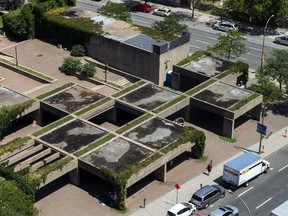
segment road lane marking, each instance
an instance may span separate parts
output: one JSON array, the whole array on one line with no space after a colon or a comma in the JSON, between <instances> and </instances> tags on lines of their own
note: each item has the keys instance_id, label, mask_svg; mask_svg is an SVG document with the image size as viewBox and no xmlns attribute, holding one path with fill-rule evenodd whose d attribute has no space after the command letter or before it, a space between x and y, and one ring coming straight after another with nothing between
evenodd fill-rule
<instances>
[{"instance_id":1,"label":"road lane marking","mask_svg":"<svg viewBox=\"0 0 288 216\"><path fill-rule=\"evenodd\" d=\"M288 163L287 165L278 170L278 172L279 172L288 167Z\"/></svg>"},{"instance_id":2,"label":"road lane marking","mask_svg":"<svg viewBox=\"0 0 288 216\"><path fill-rule=\"evenodd\" d=\"M199 40L195 40L195 41L206 44L210 44L211 43Z\"/></svg>"},{"instance_id":3,"label":"road lane marking","mask_svg":"<svg viewBox=\"0 0 288 216\"><path fill-rule=\"evenodd\" d=\"M241 196L252 189L254 188L252 187L250 187L250 188L238 195L239 196Z\"/></svg>"},{"instance_id":4,"label":"road lane marking","mask_svg":"<svg viewBox=\"0 0 288 216\"><path fill-rule=\"evenodd\" d=\"M217 41L219 39L212 37L206 36L206 38Z\"/></svg>"},{"instance_id":5,"label":"road lane marking","mask_svg":"<svg viewBox=\"0 0 288 216\"><path fill-rule=\"evenodd\" d=\"M250 49L259 51L263 51L262 50L257 48L251 47L248 48Z\"/></svg>"},{"instance_id":6,"label":"road lane marking","mask_svg":"<svg viewBox=\"0 0 288 216\"><path fill-rule=\"evenodd\" d=\"M200 47L194 45L190 45L190 47L194 47L195 48L200 49Z\"/></svg>"},{"instance_id":7,"label":"road lane marking","mask_svg":"<svg viewBox=\"0 0 288 216\"><path fill-rule=\"evenodd\" d=\"M273 197L272 197L267 200L263 202L263 203L256 207L257 210L259 208L271 200Z\"/></svg>"},{"instance_id":8,"label":"road lane marking","mask_svg":"<svg viewBox=\"0 0 288 216\"><path fill-rule=\"evenodd\" d=\"M141 20L133 18L131 19L133 20L144 23L150 23L142 20Z\"/></svg>"},{"instance_id":9,"label":"road lane marking","mask_svg":"<svg viewBox=\"0 0 288 216\"><path fill-rule=\"evenodd\" d=\"M247 60L247 59L243 57L239 57L239 59L246 60Z\"/></svg>"}]
</instances>

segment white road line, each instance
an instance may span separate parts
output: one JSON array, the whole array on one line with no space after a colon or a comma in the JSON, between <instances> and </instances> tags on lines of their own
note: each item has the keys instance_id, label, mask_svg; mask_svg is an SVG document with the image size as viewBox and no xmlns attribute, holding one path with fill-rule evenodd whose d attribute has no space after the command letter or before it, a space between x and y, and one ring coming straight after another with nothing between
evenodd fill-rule
<instances>
[{"instance_id":1,"label":"white road line","mask_svg":"<svg viewBox=\"0 0 288 216\"><path fill-rule=\"evenodd\" d=\"M217 41L219 39L212 37L206 36L206 38Z\"/></svg>"},{"instance_id":2,"label":"white road line","mask_svg":"<svg viewBox=\"0 0 288 216\"><path fill-rule=\"evenodd\" d=\"M200 47L192 45L190 45L190 47L194 47L195 48L200 49Z\"/></svg>"},{"instance_id":3,"label":"white road line","mask_svg":"<svg viewBox=\"0 0 288 216\"><path fill-rule=\"evenodd\" d=\"M134 19L133 17L133 20L144 23L148 23L150 22L142 21L144 20Z\"/></svg>"},{"instance_id":4,"label":"white road line","mask_svg":"<svg viewBox=\"0 0 288 216\"><path fill-rule=\"evenodd\" d=\"M195 41L206 44L210 44L211 43L203 41L197 40L195 40Z\"/></svg>"},{"instance_id":5,"label":"white road line","mask_svg":"<svg viewBox=\"0 0 288 216\"><path fill-rule=\"evenodd\" d=\"M270 201L273 197L272 197L267 200L263 202L263 203L256 207L256 209L260 208L262 206L266 203Z\"/></svg>"},{"instance_id":6,"label":"white road line","mask_svg":"<svg viewBox=\"0 0 288 216\"><path fill-rule=\"evenodd\" d=\"M254 188L252 187L250 187L250 188L238 195L239 196L241 196L252 189Z\"/></svg>"},{"instance_id":7,"label":"white road line","mask_svg":"<svg viewBox=\"0 0 288 216\"><path fill-rule=\"evenodd\" d=\"M262 50L257 48L251 47L248 48L250 49L259 51L263 51Z\"/></svg>"},{"instance_id":8,"label":"white road line","mask_svg":"<svg viewBox=\"0 0 288 216\"><path fill-rule=\"evenodd\" d=\"M240 58L238 59L247 60L247 58L242 57L238 57Z\"/></svg>"},{"instance_id":9,"label":"white road line","mask_svg":"<svg viewBox=\"0 0 288 216\"><path fill-rule=\"evenodd\" d=\"M279 172L288 167L288 163L287 165L278 170L278 172Z\"/></svg>"}]
</instances>

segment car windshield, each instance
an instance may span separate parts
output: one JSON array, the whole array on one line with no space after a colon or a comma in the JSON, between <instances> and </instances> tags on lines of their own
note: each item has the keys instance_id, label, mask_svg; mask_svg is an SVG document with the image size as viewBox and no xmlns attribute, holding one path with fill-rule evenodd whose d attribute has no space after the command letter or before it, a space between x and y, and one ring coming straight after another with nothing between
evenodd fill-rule
<instances>
[{"instance_id":1,"label":"car windshield","mask_svg":"<svg viewBox=\"0 0 288 216\"><path fill-rule=\"evenodd\" d=\"M201 198L198 196L194 194L192 197L193 199L201 202Z\"/></svg>"},{"instance_id":2,"label":"car windshield","mask_svg":"<svg viewBox=\"0 0 288 216\"><path fill-rule=\"evenodd\" d=\"M187 203L180 203L183 205L187 207L189 207L191 206Z\"/></svg>"},{"instance_id":3,"label":"car windshield","mask_svg":"<svg viewBox=\"0 0 288 216\"><path fill-rule=\"evenodd\" d=\"M177 215L169 211L167 212L167 216L175 216Z\"/></svg>"},{"instance_id":4,"label":"car windshield","mask_svg":"<svg viewBox=\"0 0 288 216\"><path fill-rule=\"evenodd\" d=\"M226 211L226 209L222 207L219 207L219 211L220 210L224 212Z\"/></svg>"}]
</instances>

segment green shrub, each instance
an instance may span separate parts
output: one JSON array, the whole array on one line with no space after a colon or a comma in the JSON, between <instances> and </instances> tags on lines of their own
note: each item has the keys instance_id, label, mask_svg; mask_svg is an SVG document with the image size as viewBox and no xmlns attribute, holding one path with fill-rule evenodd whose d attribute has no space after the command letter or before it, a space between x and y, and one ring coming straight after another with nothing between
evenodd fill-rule
<instances>
[{"instance_id":1,"label":"green shrub","mask_svg":"<svg viewBox=\"0 0 288 216\"><path fill-rule=\"evenodd\" d=\"M62 66L60 66L59 70L63 73L65 73L67 75L75 75L77 73L82 71L82 65L79 59L78 59L71 57L66 57L68 58L64 58L64 62L63 62Z\"/></svg>"},{"instance_id":2,"label":"green shrub","mask_svg":"<svg viewBox=\"0 0 288 216\"><path fill-rule=\"evenodd\" d=\"M80 57L85 56L85 54L86 50L85 50L84 46L77 44L79 45L74 45L71 50L70 55L76 57Z\"/></svg>"},{"instance_id":3,"label":"green shrub","mask_svg":"<svg viewBox=\"0 0 288 216\"><path fill-rule=\"evenodd\" d=\"M86 77L92 77L94 76L96 72L96 68L93 64L87 63L85 63L82 68L81 75L81 76Z\"/></svg>"}]
</instances>

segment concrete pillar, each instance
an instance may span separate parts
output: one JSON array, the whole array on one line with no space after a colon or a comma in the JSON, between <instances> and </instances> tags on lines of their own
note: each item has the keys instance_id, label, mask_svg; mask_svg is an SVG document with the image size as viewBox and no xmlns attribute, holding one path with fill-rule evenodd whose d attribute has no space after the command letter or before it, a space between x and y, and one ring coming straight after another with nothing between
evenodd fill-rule
<instances>
[{"instance_id":1,"label":"concrete pillar","mask_svg":"<svg viewBox=\"0 0 288 216\"><path fill-rule=\"evenodd\" d=\"M234 121L235 123L234 119L231 119L224 117L223 128L223 135L230 138L233 138L234 130Z\"/></svg>"},{"instance_id":2,"label":"concrete pillar","mask_svg":"<svg viewBox=\"0 0 288 216\"><path fill-rule=\"evenodd\" d=\"M179 90L180 88L180 74L175 72L172 72L172 78L171 87L172 89Z\"/></svg>"},{"instance_id":3,"label":"concrete pillar","mask_svg":"<svg viewBox=\"0 0 288 216\"><path fill-rule=\"evenodd\" d=\"M164 164L164 165L160 167L156 170L154 171L154 175L155 179L161 181L165 183L166 181L166 175L167 163Z\"/></svg>"},{"instance_id":4,"label":"concrete pillar","mask_svg":"<svg viewBox=\"0 0 288 216\"><path fill-rule=\"evenodd\" d=\"M183 116L185 120L185 121L190 122L190 105L189 105L185 107L184 106L183 113L184 111L184 116Z\"/></svg>"},{"instance_id":5,"label":"concrete pillar","mask_svg":"<svg viewBox=\"0 0 288 216\"><path fill-rule=\"evenodd\" d=\"M262 120L261 119L261 115L262 107L260 103L259 105L255 107L250 111L251 115L252 118L258 121Z\"/></svg>"},{"instance_id":6,"label":"concrete pillar","mask_svg":"<svg viewBox=\"0 0 288 216\"><path fill-rule=\"evenodd\" d=\"M38 113L36 115L36 119L37 125L42 125L43 121L42 123L43 118L42 115L42 111L40 107L39 110L35 113Z\"/></svg>"},{"instance_id":7,"label":"concrete pillar","mask_svg":"<svg viewBox=\"0 0 288 216\"><path fill-rule=\"evenodd\" d=\"M77 168L69 172L69 176L70 180L71 183L77 186L80 184L80 176L79 169Z\"/></svg>"}]
</instances>

